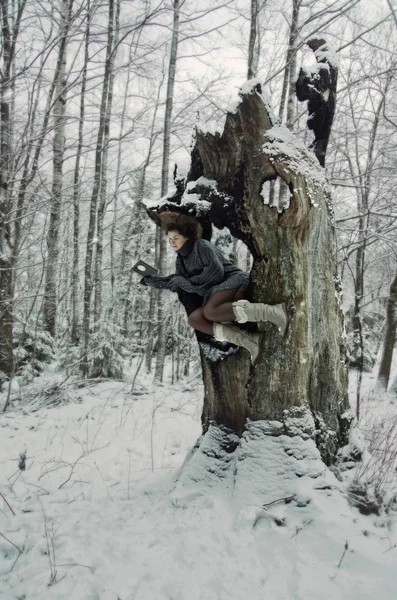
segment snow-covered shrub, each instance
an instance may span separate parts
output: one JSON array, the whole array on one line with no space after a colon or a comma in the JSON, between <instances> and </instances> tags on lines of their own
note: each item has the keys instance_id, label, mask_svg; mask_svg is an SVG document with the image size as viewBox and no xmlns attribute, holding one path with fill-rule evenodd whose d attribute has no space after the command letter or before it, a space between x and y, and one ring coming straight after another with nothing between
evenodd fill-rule
<instances>
[{"instance_id":1,"label":"snow-covered shrub","mask_svg":"<svg viewBox=\"0 0 397 600\"><path fill-rule=\"evenodd\" d=\"M4 384L8 381L8 378L6 374L1 370L0 371L0 394L3 390L3 388Z\"/></svg>"},{"instance_id":2,"label":"snow-covered shrub","mask_svg":"<svg viewBox=\"0 0 397 600\"><path fill-rule=\"evenodd\" d=\"M80 347L71 344L67 342L62 341L58 346L56 352L56 370L65 372L67 376L72 375L78 375L80 367L80 353L81 355Z\"/></svg>"},{"instance_id":3,"label":"snow-covered shrub","mask_svg":"<svg viewBox=\"0 0 397 600\"><path fill-rule=\"evenodd\" d=\"M46 365L52 361L54 357L54 340L48 332L34 328L28 324L20 332L16 327L15 336L15 340L14 355L16 367L16 374L24 384L31 381L43 371Z\"/></svg>"},{"instance_id":4,"label":"snow-covered shrub","mask_svg":"<svg viewBox=\"0 0 397 600\"><path fill-rule=\"evenodd\" d=\"M364 352L363 363L363 369L367 372L371 371L375 363L381 341L381 337L384 320L384 316L377 313L364 313L361 318L362 325L363 347ZM345 321L346 325L348 356L350 367L360 367L360 349L357 342L357 338L354 334L352 323L352 310L347 312Z\"/></svg>"},{"instance_id":5,"label":"snow-covered shrub","mask_svg":"<svg viewBox=\"0 0 397 600\"><path fill-rule=\"evenodd\" d=\"M126 341L122 334L122 329L110 321L104 321L100 323L95 331L91 333L90 338L87 360L89 367L89 378L104 377L102 378L120 379L123 377L123 368L124 360L128 354Z\"/></svg>"},{"instance_id":6,"label":"snow-covered shrub","mask_svg":"<svg viewBox=\"0 0 397 600\"><path fill-rule=\"evenodd\" d=\"M393 410L378 411L366 417L365 422L360 428L365 442L365 449L363 453L361 462L357 464L352 485L350 491L359 509L363 512L379 512L381 506L390 495L396 495L397 489L397 412Z\"/></svg>"},{"instance_id":7,"label":"snow-covered shrub","mask_svg":"<svg viewBox=\"0 0 397 600\"><path fill-rule=\"evenodd\" d=\"M75 388L73 383L68 384L53 380L47 381L40 378L34 382L23 387L18 394L13 395L11 401L11 405L27 408L31 411L34 412L42 408L51 408L72 403L80 403L82 400L81 393Z\"/></svg>"}]
</instances>

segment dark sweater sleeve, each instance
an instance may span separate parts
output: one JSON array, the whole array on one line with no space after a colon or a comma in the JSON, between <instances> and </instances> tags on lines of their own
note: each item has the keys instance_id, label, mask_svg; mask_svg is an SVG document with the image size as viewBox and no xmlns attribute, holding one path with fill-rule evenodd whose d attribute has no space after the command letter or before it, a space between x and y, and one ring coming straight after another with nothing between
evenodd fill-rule
<instances>
[{"instance_id":1,"label":"dark sweater sleeve","mask_svg":"<svg viewBox=\"0 0 397 600\"><path fill-rule=\"evenodd\" d=\"M175 275L164 276L154 275L147 275L139 282L146 286L153 287L159 289L170 289L171 282Z\"/></svg>"},{"instance_id":2,"label":"dark sweater sleeve","mask_svg":"<svg viewBox=\"0 0 397 600\"><path fill-rule=\"evenodd\" d=\"M178 276L178 287L184 291L204 295L210 287L223 281L224 275L224 266L214 247L209 243L202 240L197 242L198 246L198 253L204 265L202 272L187 279Z\"/></svg>"}]
</instances>

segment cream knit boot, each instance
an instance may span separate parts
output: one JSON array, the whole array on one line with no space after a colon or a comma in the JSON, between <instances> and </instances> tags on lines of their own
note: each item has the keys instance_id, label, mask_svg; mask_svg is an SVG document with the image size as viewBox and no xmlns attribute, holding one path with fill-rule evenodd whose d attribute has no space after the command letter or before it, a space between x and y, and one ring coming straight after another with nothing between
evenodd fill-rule
<instances>
[{"instance_id":1,"label":"cream knit boot","mask_svg":"<svg viewBox=\"0 0 397 600\"><path fill-rule=\"evenodd\" d=\"M269 321L277 326L283 337L287 329L288 323L288 318L285 303L273 305L269 305L261 303L252 303L247 300L240 300L233 303L233 311L236 317L236 321L239 323L252 322L258 322Z\"/></svg>"},{"instance_id":2,"label":"cream knit boot","mask_svg":"<svg viewBox=\"0 0 397 600\"><path fill-rule=\"evenodd\" d=\"M244 348L248 350L251 356L251 362L254 363L258 355L259 349L259 333L251 333L232 325L226 325L222 323L215 323L214 321L213 325L214 337L219 341L226 341Z\"/></svg>"}]
</instances>

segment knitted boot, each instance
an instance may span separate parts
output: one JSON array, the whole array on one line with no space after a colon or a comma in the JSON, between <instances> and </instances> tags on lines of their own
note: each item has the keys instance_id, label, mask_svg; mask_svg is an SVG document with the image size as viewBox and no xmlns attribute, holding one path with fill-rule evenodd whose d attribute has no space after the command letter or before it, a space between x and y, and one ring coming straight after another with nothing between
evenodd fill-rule
<instances>
[{"instance_id":1,"label":"knitted boot","mask_svg":"<svg viewBox=\"0 0 397 600\"><path fill-rule=\"evenodd\" d=\"M288 322L288 317L285 303L273 305L269 305L261 303L252 303L247 300L240 300L233 303L233 311L236 317L236 321L239 323L252 322L258 322L269 321L277 326L283 336L287 330Z\"/></svg>"},{"instance_id":2,"label":"knitted boot","mask_svg":"<svg viewBox=\"0 0 397 600\"><path fill-rule=\"evenodd\" d=\"M220 323L213 323L214 337L219 341L226 341L246 349L249 351L251 358L251 362L254 363L258 355L259 349L259 333L251 333L232 325L227 325Z\"/></svg>"}]
</instances>

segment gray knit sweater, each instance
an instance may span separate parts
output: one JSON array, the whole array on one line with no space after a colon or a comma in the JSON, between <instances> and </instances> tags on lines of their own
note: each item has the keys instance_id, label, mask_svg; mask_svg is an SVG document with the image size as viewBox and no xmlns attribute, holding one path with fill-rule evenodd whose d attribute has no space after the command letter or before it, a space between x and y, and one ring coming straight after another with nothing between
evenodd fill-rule
<instances>
[{"instance_id":1,"label":"gray knit sweater","mask_svg":"<svg viewBox=\"0 0 397 600\"><path fill-rule=\"evenodd\" d=\"M207 240L201 239L197 241L189 240L177 251L176 266L176 274L167 276L147 276L143 278L142 284L162 289L168 289L175 292L181 291L198 294L204 297L203 301L204 305L210 296L217 291L237 288L248 285L249 276L227 260L218 248Z\"/></svg>"}]
</instances>

